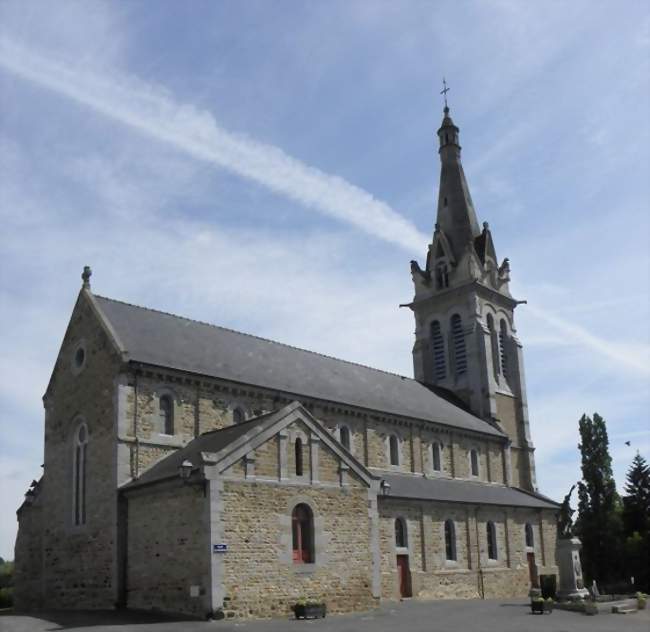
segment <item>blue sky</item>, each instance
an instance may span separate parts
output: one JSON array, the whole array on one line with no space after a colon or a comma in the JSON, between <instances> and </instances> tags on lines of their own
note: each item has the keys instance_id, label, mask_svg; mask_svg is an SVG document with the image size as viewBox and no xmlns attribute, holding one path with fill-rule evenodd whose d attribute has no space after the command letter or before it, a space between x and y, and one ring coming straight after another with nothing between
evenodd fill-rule
<instances>
[{"instance_id":1,"label":"blue sky","mask_svg":"<svg viewBox=\"0 0 650 632\"><path fill-rule=\"evenodd\" d=\"M412 298L409 259L423 261L433 228L439 170L435 134L441 119L441 77L448 77L451 112L461 131L464 166L480 221L489 220L499 256L511 258L514 296L529 302L517 310L518 333L524 345L531 420L541 490L559 499L579 476L577 421L583 412L599 411L607 421L618 484L637 449L650 456L649 389L650 185L650 9L645 1L497 2L266 1L185 3L132 1L125 2L0 3L0 324L4 333L0 361L0 473L3 479L0 556L12 558L16 526L14 513L29 482L41 473L43 424L42 397L79 287L82 266L92 265L94 292L208 321L411 376L412 314L397 307Z\"/></svg>"}]
</instances>

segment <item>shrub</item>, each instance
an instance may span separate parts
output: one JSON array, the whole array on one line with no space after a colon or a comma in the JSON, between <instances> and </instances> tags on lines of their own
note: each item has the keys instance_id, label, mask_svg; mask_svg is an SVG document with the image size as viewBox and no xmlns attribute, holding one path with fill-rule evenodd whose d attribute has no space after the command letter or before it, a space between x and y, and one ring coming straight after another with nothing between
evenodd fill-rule
<instances>
[{"instance_id":1,"label":"shrub","mask_svg":"<svg viewBox=\"0 0 650 632\"><path fill-rule=\"evenodd\" d=\"M13 605L13 588L0 588L0 609L11 608Z\"/></svg>"}]
</instances>

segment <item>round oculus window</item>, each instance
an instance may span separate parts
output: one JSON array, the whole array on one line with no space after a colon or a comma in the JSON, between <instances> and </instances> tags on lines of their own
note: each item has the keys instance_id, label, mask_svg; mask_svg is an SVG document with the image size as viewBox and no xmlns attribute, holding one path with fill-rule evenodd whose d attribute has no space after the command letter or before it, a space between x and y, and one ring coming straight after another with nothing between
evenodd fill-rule
<instances>
[{"instance_id":1,"label":"round oculus window","mask_svg":"<svg viewBox=\"0 0 650 632\"><path fill-rule=\"evenodd\" d=\"M85 360L85 351L82 346L76 350L74 358L75 367L80 369L83 365Z\"/></svg>"},{"instance_id":2,"label":"round oculus window","mask_svg":"<svg viewBox=\"0 0 650 632\"><path fill-rule=\"evenodd\" d=\"M80 342L76 347L72 355L71 362L71 366L72 372L76 375L82 371L85 366L86 360L86 347L84 342Z\"/></svg>"}]
</instances>

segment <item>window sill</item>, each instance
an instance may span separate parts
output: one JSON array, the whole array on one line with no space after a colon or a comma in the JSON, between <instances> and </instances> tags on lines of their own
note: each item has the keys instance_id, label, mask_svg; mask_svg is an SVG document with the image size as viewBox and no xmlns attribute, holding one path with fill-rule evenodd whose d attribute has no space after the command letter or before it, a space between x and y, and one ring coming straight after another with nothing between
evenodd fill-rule
<instances>
[{"instance_id":1,"label":"window sill","mask_svg":"<svg viewBox=\"0 0 650 632\"><path fill-rule=\"evenodd\" d=\"M296 574L310 574L314 573L317 569L317 563L293 563L291 567L293 572Z\"/></svg>"}]
</instances>

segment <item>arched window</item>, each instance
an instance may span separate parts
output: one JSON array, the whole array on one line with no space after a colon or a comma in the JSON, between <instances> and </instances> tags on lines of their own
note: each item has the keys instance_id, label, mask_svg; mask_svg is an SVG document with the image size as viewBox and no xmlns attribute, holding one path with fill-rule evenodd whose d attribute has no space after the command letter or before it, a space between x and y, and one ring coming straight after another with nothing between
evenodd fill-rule
<instances>
[{"instance_id":1,"label":"arched window","mask_svg":"<svg viewBox=\"0 0 650 632\"><path fill-rule=\"evenodd\" d=\"M470 462L470 468L471 476L478 477L479 475L479 462L478 453L476 449L472 449L469 454Z\"/></svg>"},{"instance_id":2,"label":"arched window","mask_svg":"<svg viewBox=\"0 0 650 632\"><path fill-rule=\"evenodd\" d=\"M446 559L449 561L453 561L457 560L456 543L455 523L449 519L444 522L445 549L446 553Z\"/></svg>"},{"instance_id":3,"label":"arched window","mask_svg":"<svg viewBox=\"0 0 650 632\"><path fill-rule=\"evenodd\" d=\"M432 469L435 471L441 471L441 447L438 442L434 442L432 446Z\"/></svg>"},{"instance_id":4,"label":"arched window","mask_svg":"<svg viewBox=\"0 0 650 632\"><path fill-rule=\"evenodd\" d=\"M441 330L440 324L437 320L432 322L431 327L431 336L433 352L434 372L436 381L444 379L446 376L446 364L444 339Z\"/></svg>"},{"instance_id":5,"label":"arched window","mask_svg":"<svg viewBox=\"0 0 650 632\"><path fill-rule=\"evenodd\" d=\"M499 342L499 346L501 366L501 371L504 377L508 378L508 339L507 326L505 320L500 320Z\"/></svg>"},{"instance_id":6,"label":"arched window","mask_svg":"<svg viewBox=\"0 0 650 632\"><path fill-rule=\"evenodd\" d=\"M395 466L399 465L399 443L397 438L394 434L389 437L389 456L390 464Z\"/></svg>"},{"instance_id":7,"label":"arched window","mask_svg":"<svg viewBox=\"0 0 650 632\"><path fill-rule=\"evenodd\" d=\"M161 395L159 399L159 406L161 425L161 433L168 435L174 435L174 416L173 401L170 395Z\"/></svg>"},{"instance_id":8,"label":"arched window","mask_svg":"<svg viewBox=\"0 0 650 632\"><path fill-rule=\"evenodd\" d=\"M78 427L75 434L74 439L73 470L73 517L74 525L82 525L86 523L86 482L87 458L88 430L85 423L81 423Z\"/></svg>"},{"instance_id":9,"label":"arched window","mask_svg":"<svg viewBox=\"0 0 650 632\"><path fill-rule=\"evenodd\" d=\"M292 529L293 551L293 560L294 564L309 563L314 563L314 542L313 513L308 505L302 503L295 506L292 512Z\"/></svg>"},{"instance_id":10,"label":"arched window","mask_svg":"<svg viewBox=\"0 0 650 632\"><path fill-rule=\"evenodd\" d=\"M296 438L295 443L295 472L296 476L303 476L303 443L301 438Z\"/></svg>"},{"instance_id":11,"label":"arched window","mask_svg":"<svg viewBox=\"0 0 650 632\"><path fill-rule=\"evenodd\" d=\"M395 546L398 548L406 548L408 545L406 525L402 518L397 518L395 521Z\"/></svg>"},{"instance_id":12,"label":"arched window","mask_svg":"<svg viewBox=\"0 0 650 632\"><path fill-rule=\"evenodd\" d=\"M488 551L488 558L492 560L498 559L497 541L496 534L496 529L494 524L491 520L486 524L486 528Z\"/></svg>"},{"instance_id":13,"label":"arched window","mask_svg":"<svg viewBox=\"0 0 650 632\"><path fill-rule=\"evenodd\" d=\"M466 373L467 367L467 361L465 339L460 315L454 314L451 319L451 331L453 342L453 351L455 375L459 376Z\"/></svg>"},{"instance_id":14,"label":"arched window","mask_svg":"<svg viewBox=\"0 0 650 632\"><path fill-rule=\"evenodd\" d=\"M436 289L443 289L448 288L449 284L448 275L448 267L445 262L441 262L436 265L436 271L435 275L436 279Z\"/></svg>"},{"instance_id":15,"label":"arched window","mask_svg":"<svg viewBox=\"0 0 650 632\"><path fill-rule=\"evenodd\" d=\"M243 410L239 407L238 407L233 410L233 423L236 424L242 423L245 419L245 414Z\"/></svg>"},{"instance_id":16,"label":"arched window","mask_svg":"<svg viewBox=\"0 0 650 632\"><path fill-rule=\"evenodd\" d=\"M343 425L341 426L339 431L340 439L340 443L349 451L351 447L351 440L350 431L348 427Z\"/></svg>"},{"instance_id":17,"label":"arched window","mask_svg":"<svg viewBox=\"0 0 650 632\"><path fill-rule=\"evenodd\" d=\"M500 372L500 355L498 339L494 324L494 320L491 314L487 314L487 326L489 331L492 356L493 371L496 377Z\"/></svg>"},{"instance_id":18,"label":"arched window","mask_svg":"<svg viewBox=\"0 0 650 632\"><path fill-rule=\"evenodd\" d=\"M532 525L529 523L525 523L525 543L526 547L533 548L534 546L534 537Z\"/></svg>"}]
</instances>

